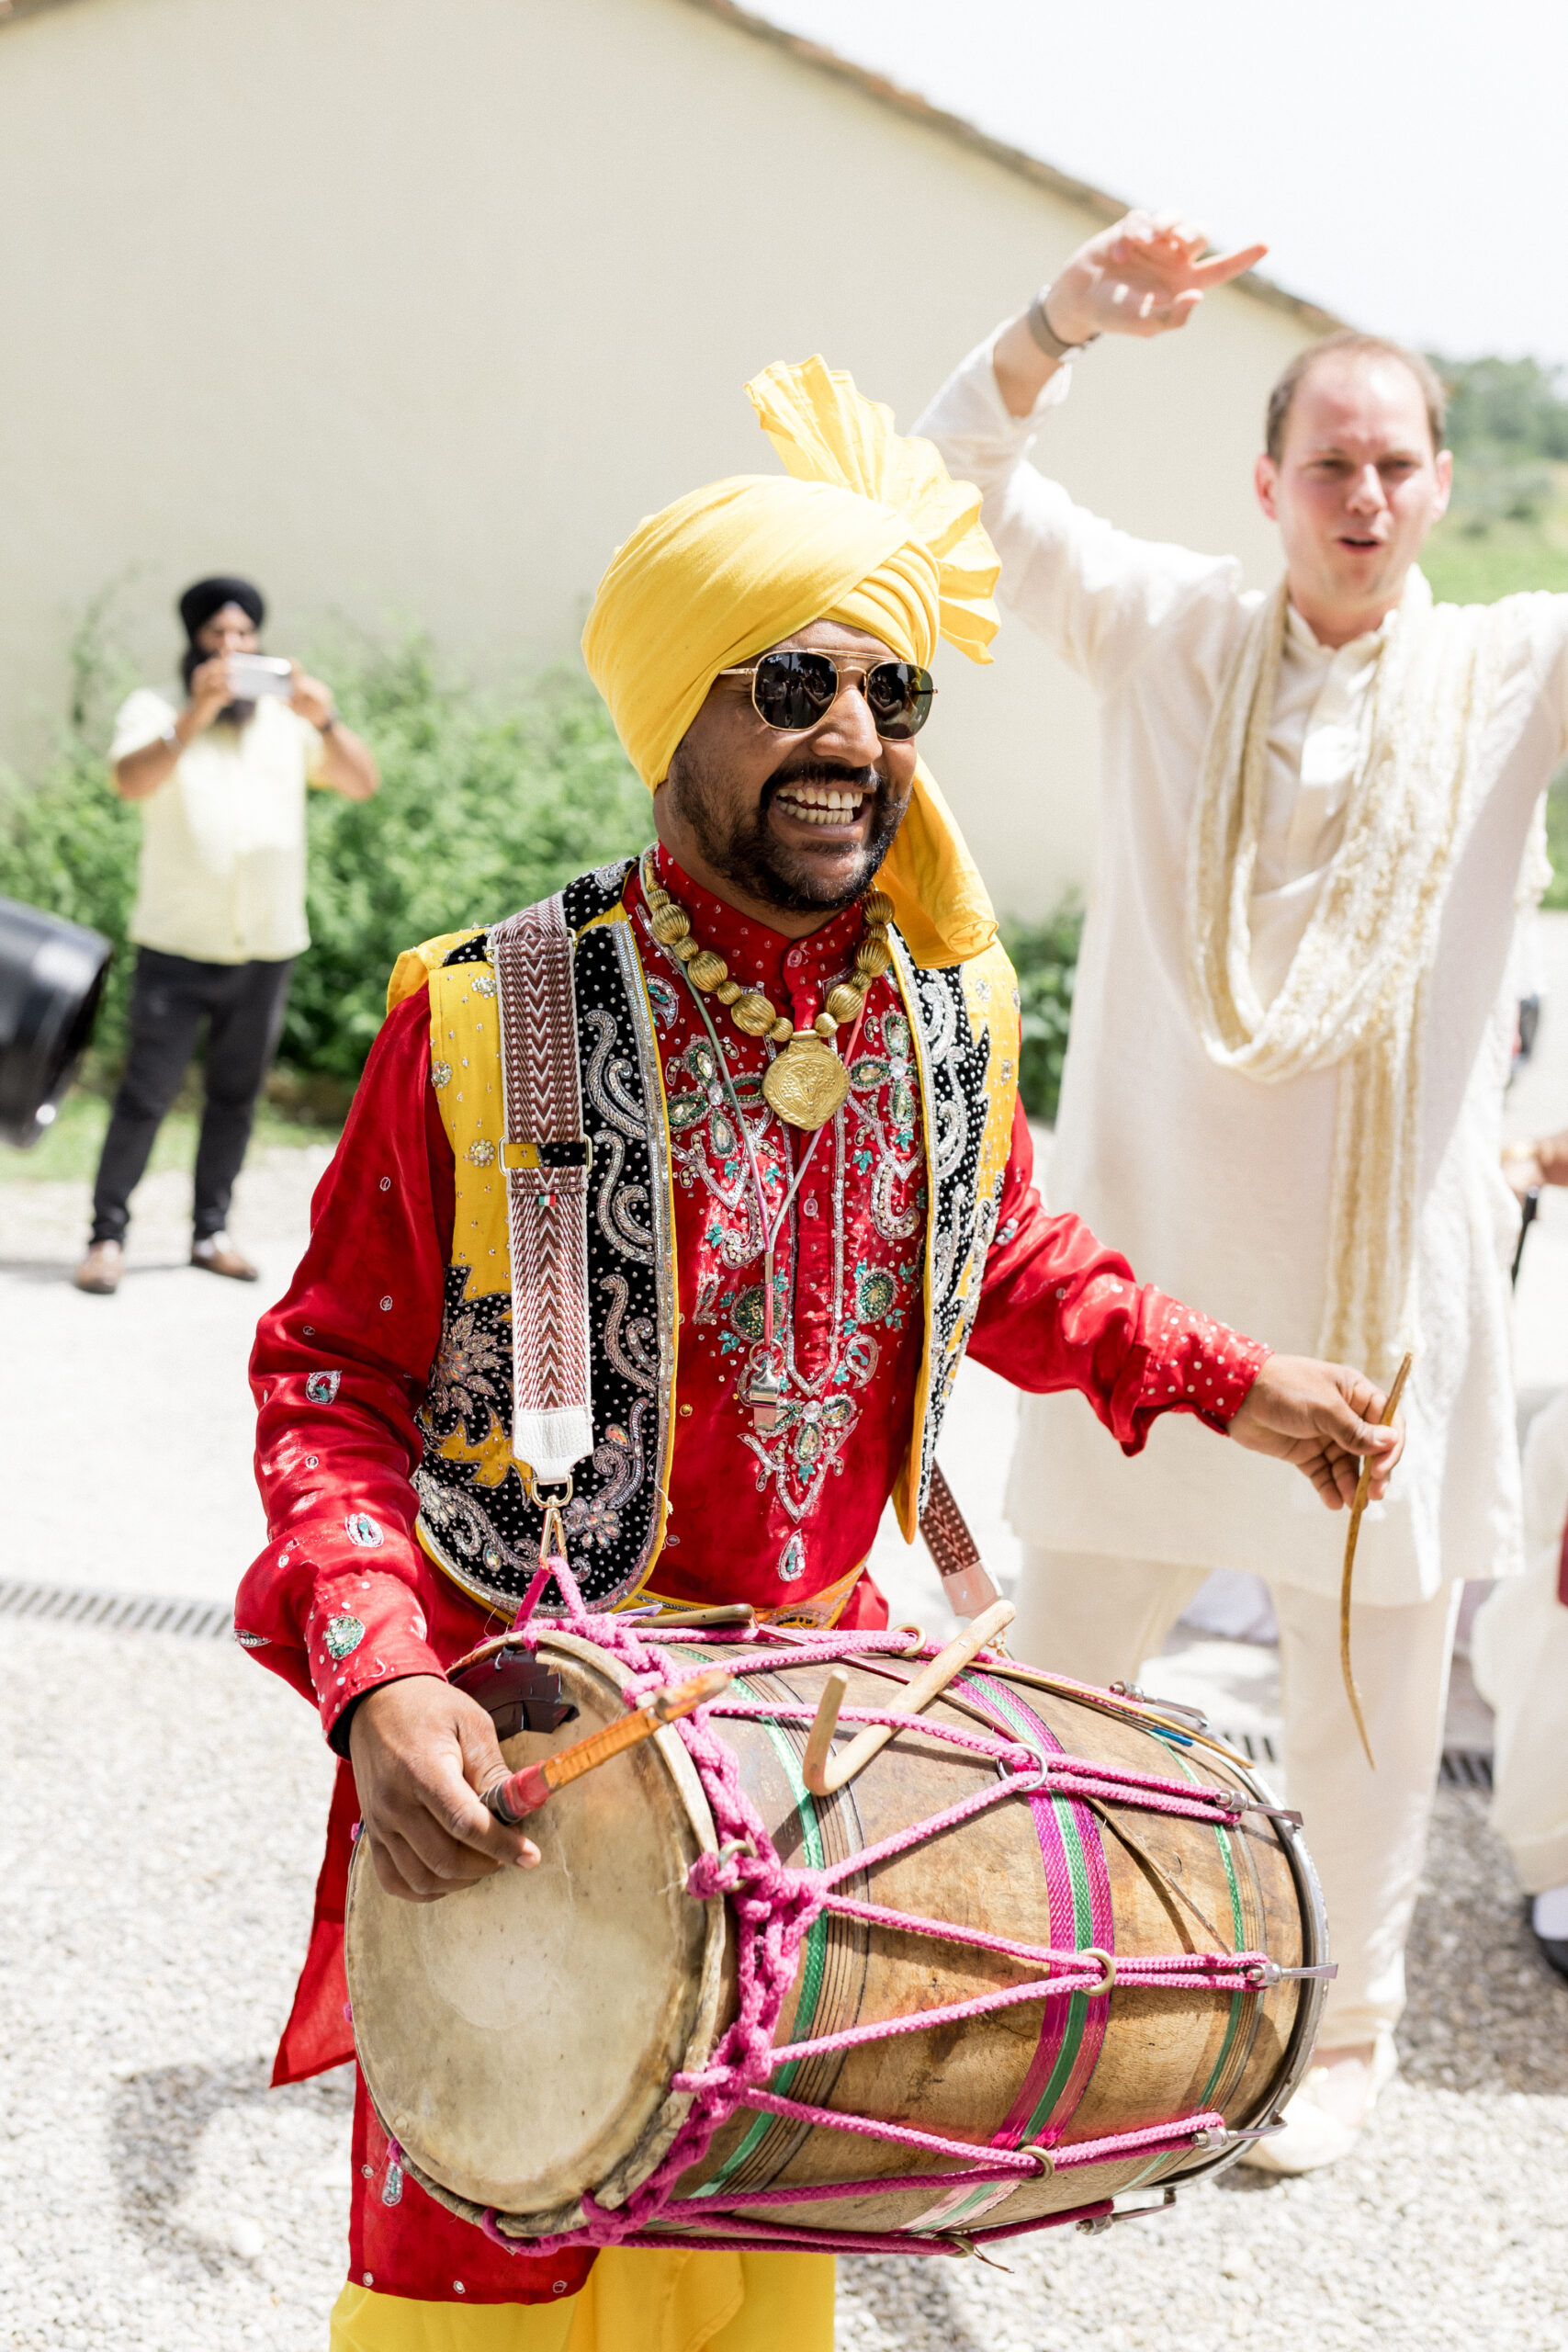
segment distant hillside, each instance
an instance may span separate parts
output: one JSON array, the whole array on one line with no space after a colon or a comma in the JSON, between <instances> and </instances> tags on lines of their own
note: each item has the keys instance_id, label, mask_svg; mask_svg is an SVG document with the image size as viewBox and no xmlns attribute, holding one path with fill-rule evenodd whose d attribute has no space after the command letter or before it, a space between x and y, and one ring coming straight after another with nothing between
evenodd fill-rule
<instances>
[{"instance_id":1,"label":"distant hillside","mask_svg":"<svg viewBox=\"0 0 1568 2352\"><path fill-rule=\"evenodd\" d=\"M1510 361L1489 356L1458 362L1433 353L1434 363L1450 391L1449 437L1455 459L1454 494L1450 514L1430 539L1422 562L1438 596L1461 602L1488 602L1521 588L1568 590L1568 401L1558 390L1559 373L1530 358Z\"/></svg>"},{"instance_id":2,"label":"distant hillside","mask_svg":"<svg viewBox=\"0 0 1568 2352\"><path fill-rule=\"evenodd\" d=\"M1488 603L1517 590L1568 591L1568 401L1558 389L1561 372L1529 358L1511 361L1488 356L1457 362L1433 353L1433 361L1450 391L1449 440L1454 454L1454 492L1449 514L1428 541L1421 561L1438 596L1461 603ZM1566 763L1553 781L1548 798L1548 842L1555 876L1543 903L1568 910L1568 767Z\"/></svg>"}]
</instances>

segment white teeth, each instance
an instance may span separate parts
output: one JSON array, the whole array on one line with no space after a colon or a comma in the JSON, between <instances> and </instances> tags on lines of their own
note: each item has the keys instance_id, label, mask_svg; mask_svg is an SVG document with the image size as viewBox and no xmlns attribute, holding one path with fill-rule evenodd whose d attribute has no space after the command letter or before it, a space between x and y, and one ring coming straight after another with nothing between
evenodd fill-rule
<instances>
[{"instance_id":1,"label":"white teeth","mask_svg":"<svg viewBox=\"0 0 1568 2352\"><path fill-rule=\"evenodd\" d=\"M828 824L858 817L865 794L863 790L806 786L783 787L779 796L790 814L799 820L819 824Z\"/></svg>"}]
</instances>

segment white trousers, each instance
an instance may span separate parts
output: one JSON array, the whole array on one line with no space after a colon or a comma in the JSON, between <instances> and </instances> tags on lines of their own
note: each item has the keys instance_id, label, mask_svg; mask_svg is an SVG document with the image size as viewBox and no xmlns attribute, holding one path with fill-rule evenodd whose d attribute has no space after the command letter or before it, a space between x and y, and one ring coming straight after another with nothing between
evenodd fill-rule
<instances>
[{"instance_id":1,"label":"white trousers","mask_svg":"<svg viewBox=\"0 0 1568 2352\"><path fill-rule=\"evenodd\" d=\"M1524 1892L1532 1895L1568 1883L1568 1609L1557 1600L1558 1559L1550 1550L1521 1576L1502 1580L1476 1615L1472 1634L1472 1663L1478 1687L1495 1713L1493 1826L1509 1847Z\"/></svg>"},{"instance_id":2,"label":"white trousers","mask_svg":"<svg viewBox=\"0 0 1568 2352\"><path fill-rule=\"evenodd\" d=\"M1450 1655L1461 1585L1452 1582L1428 1601L1404 1608L1352 1607L1352 1657L1377 1770L1366 1765L1340 1680L1337 1601L1270 1582L1280 1631L1285 1800L1303 1813L1306 1841L1323 1886L1337 1975L1331 1984L1319 2045L1329 2050L1366 2041L1395 2025L1404 2004L1404 1950L1418 1888L1442 1744ZM1009 1647L1015 1657L1095 1684L1136 1680L1209 1573L1206 1568L1030 1548L1026 1550ZM1157 1669L1151 1665L1146 1686L1158 1692Z\"/></svg>"}]
</instances>

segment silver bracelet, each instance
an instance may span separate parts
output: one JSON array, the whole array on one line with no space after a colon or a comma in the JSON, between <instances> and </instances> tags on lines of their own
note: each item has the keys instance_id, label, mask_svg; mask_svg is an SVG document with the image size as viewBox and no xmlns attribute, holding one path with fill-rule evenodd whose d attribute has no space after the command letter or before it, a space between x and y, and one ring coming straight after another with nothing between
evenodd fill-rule
<instances>
[{"instance_id":1,"label":"silver bracelet","mask_svg":"<svg viewBox=\"0 0 1568 2352\"><path fill-rule=\"evenodd\" d=\"M1098 333L1078 344L1070 344L1063 341L1050 325L1045 306L1052 287L1047 286L1034 299L1026 314L1029 329L1038 346L1045 356L1056 362L1067 360L1099 338Z\"/></svg>"},{"instance_id":2,"label":"silver bracelet","mask_svg":"<svg viewBox=\"0 0 1568 2352\"><path fill-rule=\"evenodd\" d=\"M172 719L162 731L161 739L174 752L177 760L182 754L185 747L177 732L177 721Z\"/></svg>"}]
</instances>

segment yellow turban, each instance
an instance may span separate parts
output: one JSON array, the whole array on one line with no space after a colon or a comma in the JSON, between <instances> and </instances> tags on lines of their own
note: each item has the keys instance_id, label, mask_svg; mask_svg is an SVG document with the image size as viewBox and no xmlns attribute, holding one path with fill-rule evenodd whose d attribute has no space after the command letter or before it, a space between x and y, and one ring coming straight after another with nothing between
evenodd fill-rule
<instances>
[{"instance_id":1,"label":"yellow turban","mask_svg":"<svg viewBox=\"0 0 1568 2352\"><path fill-rule=\"evenodd\" d=\"M830 619L872 633L901 659L929 666L939 635L979 662L998 624L990 594L1000 567L981 522L979 492L951 481L932 443L895 434L891 410L859 396L850 377L816 357L797 366L774 365L746 387L762 425L788 469L788 477L740 476L705 487L645 520L615 556L602 582L581 640L587 665L642 779L656 789L719 671L743 662L817 619ZM930 966L971 958L989 944L998 928L987 893L937 786L919 763L910 807L879 877L916 961Z\"/></svg>"}]
</instances>

